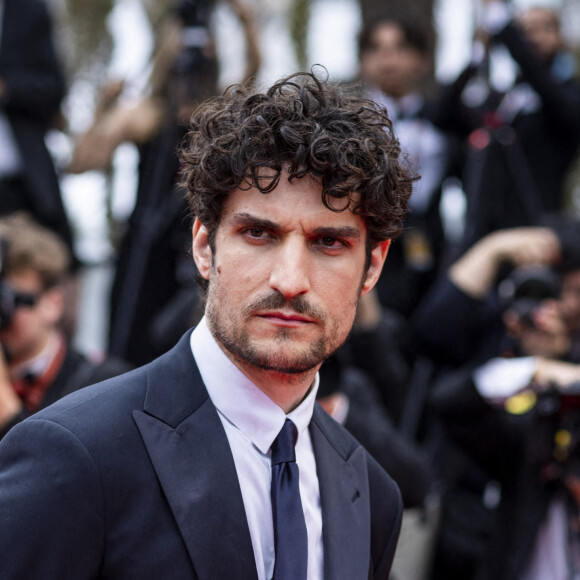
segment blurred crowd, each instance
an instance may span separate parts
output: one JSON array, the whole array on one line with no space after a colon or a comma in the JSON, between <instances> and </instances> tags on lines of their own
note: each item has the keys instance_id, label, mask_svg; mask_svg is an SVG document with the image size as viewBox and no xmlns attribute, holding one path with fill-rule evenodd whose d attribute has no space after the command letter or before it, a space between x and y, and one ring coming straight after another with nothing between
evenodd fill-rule
<instances>
[{"instance_id":1,"label":"blurred crowd","mask_svg":"<svg viewBox=\"0 0 580 580\"><path fill-rule=\"evenodd\" d=\"M480 0L480 18L467 67L447 86L433 86L434 39L414 22L386 17L365 25L359 36L359 75L354 89L386 107L410 169L417 176L403 234L393 242L378 288L360 301L354 329L346 344L321 368L320 404L365 445L400 485L406 510L393 576L401 580L563 580L580 576L580 220L574 214L565 184L578 154L580 139L580 87L574 54L562 38L559 15L554 9L537 7L518 12L501 0ZM140 158L137 200L116 253L115 278L110 298L108 347L105 360L92 360L74 348L78 277L84 266L77 257L54 163L44 143L47 131L58 123L67 84L55 49L50 13L42 0L0 0L0 344L0 437L17 422L73 390L152 360L173 344L201 316L190 244L190 233L176 153L193 106L217 92L218 65L210 27L211 0L181 0L173 4L158 35L148 90L141 101L127 108L120 97L123 83L112 82L104 86L91 128L77 138L67 173L109 168L114 150L124 141L137 144ZM440 208L448 181L462 185L466 209L461 236L450 232ZM261 63L253 21L243 2L230 1L245 30L248 62L245 79L255 77ZM494 50L505 49L518 68L511 86L497 86L492 75Z\"/></svg>"}]
</instances>

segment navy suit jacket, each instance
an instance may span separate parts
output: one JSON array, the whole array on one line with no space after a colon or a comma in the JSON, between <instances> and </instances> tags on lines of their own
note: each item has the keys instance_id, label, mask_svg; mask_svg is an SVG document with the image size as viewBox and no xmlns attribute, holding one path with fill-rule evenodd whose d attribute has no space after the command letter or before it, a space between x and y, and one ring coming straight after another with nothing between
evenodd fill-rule
<instances>
[{"instance_id":1,"label":"navy suit jacket","mask_svg":"<svg viewBox=\"0 0 580 580\"><path fill-rule=\"evenodd\" d=\"M70 395L12 429L0 444L0 575L4 579L143 579L256 580L257 576L251 541L233 458L223 426L201 379L190 348L188 332L173 349L149 365ZM393 481L353 437L316 406L310 427L320 486L323 529L325 579L332 580L387 579L393 557L403 512L399 493Z\"/></svg>"}]
</instances>

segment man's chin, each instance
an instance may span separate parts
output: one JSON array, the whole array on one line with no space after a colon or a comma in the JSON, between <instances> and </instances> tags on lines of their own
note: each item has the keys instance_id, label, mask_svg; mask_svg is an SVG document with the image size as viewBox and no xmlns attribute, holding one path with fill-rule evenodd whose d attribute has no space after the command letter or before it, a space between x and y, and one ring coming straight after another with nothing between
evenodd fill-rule
<instances>
[{"instance_id":1,"label":"man's chin","mask_svg":"<svg viewBox=\"0 0 580 580\"><path fill-rule=\"evenodd\" d=\"M297 375L309 372L316 368L321 363L309 364L297 364L287 361L278 362L276 361L266 361L261 364L255 364L253 365L265 371L272 372L278 374Z\"/></svg>"},{"instance_id":2,"label":"man's chin","mask_svg":"<svg viewBox=\"0 0 580 580\"><path fill-rule=\"evenodd\" d=\"M302 351L277 345L276 349L268 348L259 348L258 346L236 353L244 362L262 370L282 374L293 374L293 375L305 373L317 368L326 357L325 352L320 349L313 348Z\"/></svg>"}]
</instances>

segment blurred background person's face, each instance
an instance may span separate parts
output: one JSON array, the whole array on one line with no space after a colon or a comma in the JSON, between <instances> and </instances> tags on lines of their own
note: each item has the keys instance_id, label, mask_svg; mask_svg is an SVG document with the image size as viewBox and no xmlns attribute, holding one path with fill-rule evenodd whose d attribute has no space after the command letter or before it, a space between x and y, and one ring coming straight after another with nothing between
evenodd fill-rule
<instances>
[{"instance_id":1,"label":"blurred background person's face","mask_svg":"<svg viewBox=\"0 0 580 580\"><path fill-rule=\"evenodd\" d=\"M60 287L44 291L40 276L34 270L23 270L25 271L10 274L6 276L6 281L16 292L34 295L38 297L36 303L31 306L24 306L16 308L10 323L6 328L0 329L0 342L11 364L20 364L38 355L46 345L50 335L55 329L63 313L63 296Z\"/></svg>"},{"instance_id":2,"label":"blurred background person's face","mask_svg":"<svg viewBox=\"0 0 580 580\"><path fill-rule=\"evenodd\" d=\"M361 54L360 70L362 79L367 82L377 87L387 95L397 98L402 97L416 89L417 84L426 72L427 66L426 59L422 53L408 44L402 29L396 23L383 23L376 28L372 36L369 48Z\"/></svg>"},{"instance_id":3,"label":"blurred background person's face","mask_svg":"<svg viewBox=\"0 0 580 580\"><path fill-rule=\"evenodd\" d=\"M526 37L540 58L549 62L558 51L562 49L563 43L560 33L560 29L557 15L550 10L542 8L533 8L523 13L519 18L519 22L523 29Z\"/></svg>"}]
</instances>

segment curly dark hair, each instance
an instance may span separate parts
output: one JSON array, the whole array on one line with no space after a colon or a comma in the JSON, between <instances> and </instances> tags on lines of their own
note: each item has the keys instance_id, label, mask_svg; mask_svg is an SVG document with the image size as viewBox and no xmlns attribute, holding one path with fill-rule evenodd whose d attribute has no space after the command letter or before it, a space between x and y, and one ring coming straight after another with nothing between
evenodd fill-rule
<instances>
[{"instance_id":1,"label":"curly dark hair","mask_svg":"<svg viewBox=\"0 0 580 580\"><path fill-rule=\"evenodd\" d=\"M191 211L208 229L210 245L212 249L225 198L235 189L255 187L264 194L272 192L278 185L282 172L286 172L289 181L310 175L322 184L322 202L333 211L343 211L348 208L363 218L367 227L369 247L399 235L414 180L401 162L399 141L393 136L392 126L385 109L356 95L354 91L320 79L314 73L297 73L280 80L265 92L238 85L230 87L223 95L201 104L192 117L190 130L181 148L182 175Z\"/></svg>"}]
</instances>

